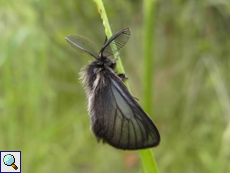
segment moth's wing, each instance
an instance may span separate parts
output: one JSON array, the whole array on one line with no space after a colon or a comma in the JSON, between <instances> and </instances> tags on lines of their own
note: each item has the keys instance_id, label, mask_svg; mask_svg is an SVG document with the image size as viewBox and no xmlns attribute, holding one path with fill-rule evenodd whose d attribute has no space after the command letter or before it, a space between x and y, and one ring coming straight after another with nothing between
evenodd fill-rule
<instances>
[{"instance_id":1,"label":"moth's wing","mask_svg":"<svg viewBox=\"0 0 230 173\"><path fill-rule=\"evenodd\" d=\"M125 28L121 30L111 36L106 42L102 48L100 52L103 55L101 56L107 57L112 55L118 52L128 41L130 37L130 32L131 32L129 28Z\"/></svg>"},{"instance_id":2,"label":"moth's wing","mask_svg":"<svg viewBox=\"0 0 230 173\"><path fill-rule=\"evenodd\" d=\"M105 86L102 91L99 92L95 109L95 114L100 114L99 118L94 125L92 129L97 137L104 139L102 140L117 148L130 150L141 149L152 147L158 145L160 141L160 136L158 131L156 127L152 121L139 105L134 98L129 92L126 87L123 83L116 75L111 73L111 77L106 80L111 80L109 85Z\"/></svg>"},{"instance_id":3,"label":"moth's wing","mask_svg":"<svg viewBox=\"0 0 230 173\"><path fill-rule=\"evenodd\" d=\"M70 35L66 37L65 38L70 45L79 52L82 53L87 53L97 59L97 56L99 52L99 50L95 44L93 42L86 38L82 36L76 35Z\"/></svg>"}]
</instances>

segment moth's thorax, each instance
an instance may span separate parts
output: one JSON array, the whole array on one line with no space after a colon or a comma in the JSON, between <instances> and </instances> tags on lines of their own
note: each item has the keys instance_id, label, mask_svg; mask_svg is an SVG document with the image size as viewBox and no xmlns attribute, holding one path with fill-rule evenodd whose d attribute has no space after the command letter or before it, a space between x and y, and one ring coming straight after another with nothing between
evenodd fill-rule
<instances>
[{"instance_id":1,"label":"moth's thorax","mask_svg":"<svg viewBox=\"0 0 230 173\"><path fill-rule=\"evenodd\" d=\"M81 78L83 79L83 82L86 87L88 91L87 92L91 91L96 87L99 85L106 85L106 81L105 78L108 77L108 71L112 71L113 72L116 65L116 63L112 60L108 58L104 58L99 60L94 61L83 70Z\"/></svg>"}]
</instances>

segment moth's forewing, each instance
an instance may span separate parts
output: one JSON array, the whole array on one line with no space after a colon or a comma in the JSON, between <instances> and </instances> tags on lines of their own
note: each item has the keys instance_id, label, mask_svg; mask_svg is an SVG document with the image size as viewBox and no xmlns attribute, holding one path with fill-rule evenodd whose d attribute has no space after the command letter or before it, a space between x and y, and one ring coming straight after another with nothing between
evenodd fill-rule
<instances>
[{"instance_id":1,"label":"moth's forewing","mask_svg":"<svg viewBox=\"0 0 230 173\"><path fill-rule=\"evenodd\" d=\"M93 95L89 101L90 107L89 111L91 116L91 128L98 139L102 139L104 141L117 148L130 150L141 149L152 147L158 145L160 141L160 136L158 131L156 127L152 121L139 105L134 98L129 92L126 87L118 76L109 69L105 69L97 73L97 84L93 90Z\"/></svg>"},{"instance_id":2,"label":"moth's forewing","mask_svg":"<svg viewBox=\"0 0 230 173\"><path fill-rule=\"evenodd\" d=\"M97 56L99 52L99 50L95 44L93 42L86 38L82 36L76 35L70 35L66 37L67 42L75 49L79 52L82 53L87 53L97 59Z\"/></svg>"},{"instance_id":3,"label":"moth's forewing","mask_svg":"<svg viewBox=\"0 0 230 173\"><path fill-rule=\"evenodd\" d=\"M103 57L108 57L115 54L116 53L127 43L130 37L130 32L131 32L129 28L124 28L126 29L123 29L119 31L112 35L113 36L108 39L102 48L100 52L101 53Z\"/></svg>"}]
</instances>

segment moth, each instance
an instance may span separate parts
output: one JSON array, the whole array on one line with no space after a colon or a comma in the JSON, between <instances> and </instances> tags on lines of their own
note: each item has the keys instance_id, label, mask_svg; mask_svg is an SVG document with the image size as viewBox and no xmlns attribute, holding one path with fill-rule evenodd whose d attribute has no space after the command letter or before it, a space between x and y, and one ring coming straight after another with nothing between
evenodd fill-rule
<instances>
[{"instance_id":1,"label":"moth","mask_svg":"<svg viewBox=\"0 0 230 173\"><path fill-rule=\"evenodd\" d=\"M81 73L81 77L85 86L88 100L88 110L91 121L91 129L98 140L109 144L114 147L119 149L130 150L143 149L156 146L160 141L160 135L156 126L130 93L127 88L123 83L124 75L120 74L120 75L115 72L116 63L117 57L114 61L108 57L118 53L121 48L126 44L130 37L131 32L129 28L125 28L112 35L112 37L107 40L107 36L103 47L99 51L93 42L84 37L77 35L70 35L66 37L67 42L74 48L80 51L88 54L95 58L95 61L91 62Z\"/></svg>"}]
</instances>

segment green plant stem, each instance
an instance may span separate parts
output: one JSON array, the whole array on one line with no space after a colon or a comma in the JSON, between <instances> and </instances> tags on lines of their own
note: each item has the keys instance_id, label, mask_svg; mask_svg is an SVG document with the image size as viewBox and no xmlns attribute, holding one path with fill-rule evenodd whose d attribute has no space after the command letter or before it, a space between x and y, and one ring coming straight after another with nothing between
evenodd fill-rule
<instances>
[{"instance_id":1,"label":"green plant stem","mask_svg":"<svg viewBox=\"0 0 230 173\"><path fill-rule=\"evenodd\" d=\"M144 106L145 110L148 114L152 115L152 97L153 81L152 79L154 71L153 66L153 40L154 22L153 18L154 14L155 2L154 0L144 0L143 11L144 24L143 33L143 46L144 66Z\"/></svg>"},{"instance_id":2,"label":"green plant stem","mask_svg":"<svg viewBox=\"0 0 230 173\"><path fill-rule=\"evenodd\" d=\"M145 24L145 30L149 31L145 35L146 46L147 46L145 50L144 51L146 52L145 59L145 65L147 68L145 72L145 80L148 81L145 86L145 95L146 99L145 104L146 102L145 107L150 109L148 109L148 112L151 112L151 106L149 107L148 108L147 103L149 100L151 101L151 91L152 90L148 87L152 88L152 83L151 79L152 73L152 62L151 64L152 58L151 50L152 46L152 39L147 34L151 32L151 27L154 27L150 24L152 23L148 24L152 16L150 18L151 11L149 10L153 9L147 6L150 4L152 8L152 5L151 0L150 1L146 1L144 6L148 11L144 14ZM143 166L144 172L147 173L156 173L158 172L156 164L154 158L150 149L146 149L148 150L139 150ZM102 0L94 0L96 6L101 17L103 21L103 24L105 28L105 33L109 39L112 35L111 29L109 23L104 6ZM118 57L117 64L117 69L118 73L125 73L121 60ZM127 82L124 83L127 87L130 92L130 87L129 87ZM149 35L152 36L152 34ZM150 105L151 105L151 103L150 101ZM149 92L148 94L146 93Z\"/></svg>"},{"instance_id":3,"label":"green plant stem","mask_svg":"<svg viewBox=\"0 0 230 173\"><path fill-rule=\"evenodd\" d=\"M146 112L151 116L153 112L152 108L153 103L152 99L153 95L153 76L154 72L153 65L153 52L154 44L153 40L154 28L154 15L156 3L156 0L144 0L143 3L143 19L144 23L143 34L144 35L143 39L144 65L144 102L143 107ZM141 161L142 159L143 168L145 173L158 173L158 169L154 158L151 150L142 150L144 151L140 151Z\"/></svg>"}]
</instances>

